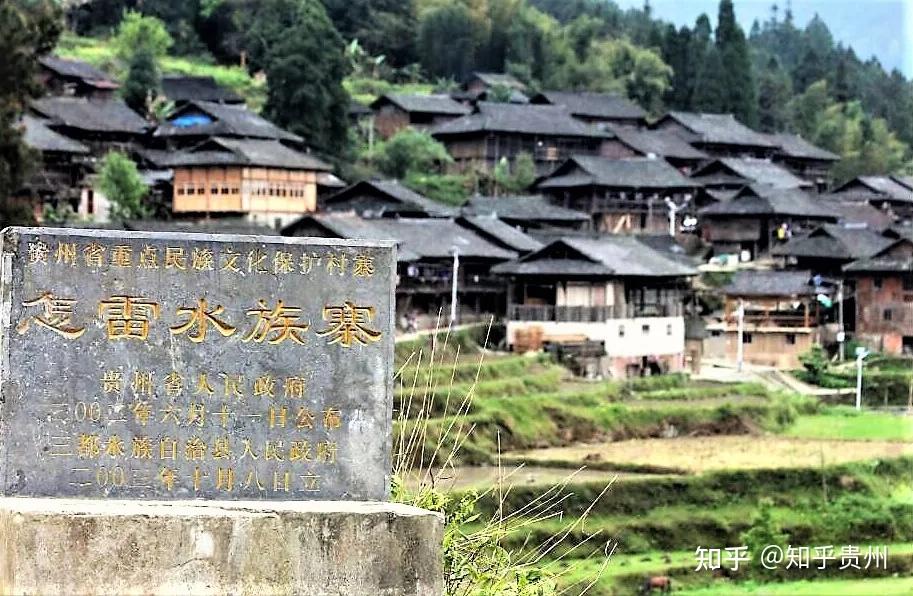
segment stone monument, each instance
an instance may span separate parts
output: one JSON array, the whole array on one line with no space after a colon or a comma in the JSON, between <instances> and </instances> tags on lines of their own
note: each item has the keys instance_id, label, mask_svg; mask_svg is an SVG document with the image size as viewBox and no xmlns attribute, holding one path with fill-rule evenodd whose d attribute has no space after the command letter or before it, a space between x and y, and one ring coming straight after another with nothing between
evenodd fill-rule
<instances>
[{"instance_id":1,"label":"stone monument","mask_svg":"<svg viewBox=\"0 0 913 596\"><path fill-rule=\"evenodd\" d=\"M388 503L391 461L394 249L392 243L247 236L124 232L10 227L3 232L0 271L0 562L0 593L94 593L439 594L441 519L428 511ZM103 572L116 556L118 574Z\"/></svg>"}]
</instances>

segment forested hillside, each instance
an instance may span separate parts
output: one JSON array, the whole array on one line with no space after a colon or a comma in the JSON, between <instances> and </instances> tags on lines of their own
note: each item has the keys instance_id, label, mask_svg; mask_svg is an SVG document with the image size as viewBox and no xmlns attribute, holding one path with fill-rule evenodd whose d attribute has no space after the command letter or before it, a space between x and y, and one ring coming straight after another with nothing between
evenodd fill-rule
<instances>
[{"instance_id":1,"label":"forested hillside","mask_svg":"<svg viewBox=\"0 0 913 596\"><path fill-rule=\"evenodd\" d=\"M707 15L698 15L693 26L676 28L646 4L642 9L623 10L608 0L271 0L260 2L240 0L94 0L69 10L68 25L79 35L107 35L116 27L126 9L162 18L173 39L172 55L210 55L218 62L264 71L269 86L264 112L281 125L307 134L318 149L335 154L346 151L341 78L350 77L345 89L363 98L397 83L424 83L449 90L474 70L510 72L534 89L566 89L622 92L656 115L670 109L734 113L741 121L765 131L793 131L845 157L834 175L839 181L857 174L895 171L908 166L913 135L913 85L898 71L886 72L876 59L856 56L852 48L836 43L821 18L798 24L788 9L782 13L773 8L769 19L744 32L735 19L732 0L720 2L716 31Z\"/></svg>"}]
</instances>

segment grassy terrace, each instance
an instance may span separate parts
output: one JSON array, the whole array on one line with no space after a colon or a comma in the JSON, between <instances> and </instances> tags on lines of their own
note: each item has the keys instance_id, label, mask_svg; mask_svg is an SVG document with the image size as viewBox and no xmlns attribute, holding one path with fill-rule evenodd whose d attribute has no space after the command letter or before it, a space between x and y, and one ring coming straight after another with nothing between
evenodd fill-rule
<instances>
[{"instance_id":1,"label":"grassy terrace","mask_svg":"<svg viewBox=\"0 0 913 596\"><path fill-rule=\"evenodd\" d=\"M760 385L698 382L676 374L621 382L574 380L560 367L540 357L482 354L465 336L454 338L459 349L438 343L432 365L414 358L402 369L397 390L400 432L427 424L426 453L431 453L439 435L467 434L457 466L440 471L439 486L459 492L497 489L479 497L483 519L501 510L508 515L549 496L560 483L562 517L533 521L505 541L506 546L526 550L550 540L554 547L547 557L567 594L576 594L595 579L590 595L637 594L645 575L672 575L678 594L910 594L913 558L913 418L891 414L855 411L769 390ZM723 547L742 544L742 534L751 528L761 501L770 501L772 520L792 545L891 543L890 577L821 574L783 578L791 583L759 585L746 576L723 581L692 572L696 545ZM421 344L396 347L401 364ZM607 565L600 556L609 539L617 546ZM568 532L568 522L588 511L587 518Z\"/></svg>"}]
</instances>

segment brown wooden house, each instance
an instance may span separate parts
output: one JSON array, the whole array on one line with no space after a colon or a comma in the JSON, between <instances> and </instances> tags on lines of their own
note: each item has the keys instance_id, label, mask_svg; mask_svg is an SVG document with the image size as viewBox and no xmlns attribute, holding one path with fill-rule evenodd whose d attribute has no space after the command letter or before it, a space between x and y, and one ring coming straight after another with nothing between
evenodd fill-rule
<instances>
[{"instance_id":1,"label":"brown wooden house","mask_svg":"<svg viewBox=\"0 0 913 596\"><path fill-rule=\"evenodd\" d=\"M809 232L821 224L838 222L839 215L813 196L797 188L777 188L756 184L742 188L730 201L722 201L703 208L698 212L699 224L703 240L712 245L714 254L740 254L746 250L751 258L756 258L790 237ZM778 227L786 226L783 240L778 239Z\"/></svg>"},{"instance_id":2,"label":"brown wooden house","mask_svg":"<svg viewBox=\"0 0 913 596\"><path fill-rule=\"evenodd\" d=\"M23 189L16 193L19 197L28 197L35 207L39 218L44 205L55 207L69 204L74 212L78 211L82 189L85 184L84 177L88 171L89 147L54 131L48 125L48 121L26 115L22 120L24 131L24 141L27 146L39 152L41 157L39 166L34 170Z\"/></svg>"},{"instance_id":3,"label":"brown wooden house","mask_svg":"<svg viewBox=\"0 0 913 596\"><path fill-rule=\"evenodd\" d=\"M689 175L702 165L710 161L710 157L687 142L673 132L664 130L646 130L618 127L611 127L615 137L604 142L601 155L609 158L618 159L630 157L655 157L662 158L685 175Z\"/></svg>"},{"instance_id":4,"label":"brown wooden house","mask_svg":"<svg viewBox=\"0 0 913 596\"><path fill-rule=\"evenodd\" d=\"M367 218L389 217L450 217L456 214L456 210L428 198L414 191L394 180L363 180L347 187L321 201L320 210L330 213L351 212Z\"/></svg>"},{"instance_id":5,"label":"brown wooden house","mask_svg":"<svg viewBox=\"0 0 913 596\"><path fill-rule=\"evenodd\" d=\"M480 102L473 113L450 121L430 129L432 136L443 143L454 160L454 170L467 171L477 167L490 172L503 158L512 164L519 153L527 153L534 159L538 174L546 173L572 154L598 155L604 139L613 135L590 126L574 118L562 106L540 105L524 105Z\"/></svg>"},{"instance_id":6,"label":"brown wooden house","mask_svg":"<svg viewBox=\"0 0 913 596\"><path fill-rule=\"evenodd\" d=\"M454 100L449 95L387 94L378 98L370 106L374 116L374 126L379 136L383 139L389 138L403 128L410 127L420 130L425 130L470 113L470 108Z\"/></svg>"},{"instance_id":7,"label":"brown wooden house","mask_svg":"<svg viewBox=\"0 0 913 596\"><path fill-rule=\"evenodd\" d=\"M639 128L646 126L646 119L647 113L638 105L625 97L617 94L586 92L545 91L534 95L529 101L534 104L543 104L564 106L573 117L591 124L605 124L623 127Z\"/></svg>"},{"instance_id":8,"label":"brown wooden house","mask_svg":"<svg viewBox=\"0 0 913 596\"><path fill-rule=\"evenodd\" d=\"M755 131L741 123L731 114L696 113L673 111L666 114L650 126L654 129L672 131L698 149L714 157L749 157L768 158L774 156L778 147L764 135Z\"/></svg>"},{"instance_id":9,"label":"brown wooden house","mask_svg":"<svg viewBox=\"0 0 913 596\"><path fill-rule=\"evenodd\" d=\"M898 176L859 176L834 189L833 193L837 196L850 200L864 201L890 212L897 220L904 219L913 220L913 181L910 177Z\"/></svg>"},{"instance_id":10,"label":"brown wooden house","mask_svg":"<svg viewBox=\"0 0 913 596\"><path fill-rule=\"evenodd\" d=\"M857 260L870 257L892 244L893 240L888 238L878 231L858 226L835 224L824 224L807 233L794 236L785 243L776 246L770 251L773 256L782 258L787 266L811 271L815 273L840 278L843 266Z\"/></svg>"},{"instance_id":11,"label":"brown wooden house","mask_svg":"<svg viewBox=\"0 0 913 596\"><path fill-rule=\"evenodd\" d=\"M856 339L874 349L889 354L913 354L913 238L904 237L895 241L872 256L852 262L844 267L844 273L855 281L856 303Z\"/></svg>"},{"instance_id":12,"label":"brown wooden house","mask_svg":"<svg viewBox=\"0 0 913 596\"><path fill-rule=\"evenodd\" d=\"M51 95L83 97L101 100L113 98L114 93L120 86L105 73L87 63L81 61L65 59L50 55L39 58L40 69L38 76L39 82Z\"/></svg>"},{"instance_id":13,"label":"brown wooden house","mask_svg":"<svg viewBox=\"0 0 913 596\"><path fill-rule=\"evenodd\" d=\"M194 100L186 103L171 113L165 122L154 131L152 141L157 148L181 148L192 147L214 136L226 138L242 138L274 140L295 146L303 146L304 139L279 127L242 105L229 104Z\"/></svg>"},{"instance_id":14,"label":"brown wooden house","mask_svg":"<svg viewBox=\"0 0 913 596\"><path fill-rule=\"evenodd\" d=\"M487 320L504 312L506 289L504 280L491 274L491 266L517 258L517 253L490 242L469 228L460 225L451 218L363 218L353 214L332 214L315 214L302 217L283 228L282 234L288 236L309 236L352 239L394 240L397 244L396 313L401 326L406 316L417 315L421 327L434 326L440 313L444 325L449 315L453 273L453 253L458 252L459 264L457 279L459 320L464 321Z\"/></svg>"},{"instance_id":15,"label":"brown wooden house","mask_svg":"<svg viewBox=\"0 0 913 596\"><path fill-rule=\"evenodd\" d=\"M749 184L759 184L775 188L802 188L811 190L815 188L813 183L798 177L782 166L768 159L748 158L720 158L707 163L693 172L691 178L708 190L737 190Z\"/></svg>"},{"instance_id":16,"label":"brown wooden house","mask_svg":"<svg viewBox=\"0 0 913 596\"><path fill-rule=\"evenodd\" d=\"M777 150L772 161L782 164L794 174L814 184L819 192L823 192L830 184L830 170L840 158L838 155L814 145L798 135L785 133L765 135L771 142L777 145Z\"/></svg>"},{"instance_id":17,"label":"brown wooden house","mask_svg":"<svg viewBox=\"0 0 913 596\"><path fill-rule=\"evenodd\" d=\"M226 104L244 104L244 99L232 91L218 84L213 77L205 76L173 75L164 75L161 80L161 92L166 99L174 103L176 107L180 107L189 102L196 101L202 101Z\"/></svg>"},{"instance_id":18,"label":"brown wooden house","mask_svg":"<svg viewBox=\"0 0 913 596\"><path fill-rule=\"evenodd\" d=\"M612 233L634 233L669 232L668 200L682 206L693 199L699 186L662 159L632 158L616 160L590 156L574 156L566 161L553 172L537 182L536 189L550 197L556 204L591 214L594 230Z\"/></svg>"},{"instance_id":19,"label":"brown wooden house","mask_svg":"<svg viewBox=\"0 0 913 596\"><path fill-rule=\"evenodd\" d=\"M138 146L147 132L149 125L141 116L129 108L122 100L116 99L101 100L78 97L48 96L30 102L30 113L44 120L46 126L63 135L87 146L91 149L93 156L100 157L113 149L129 151Z\"/></svg>"},{"instance_id":20,"label":"brown wooden house","mask_svg":"<svg viewBox=\"0 0 913 596\"><path fill-rule=\"evenodd\" d=\"M462 213L467 216L493 216L525 232L547 230L552 230L569 232L588 228L592 220L588 213L571 209L557 205L544 195L517 195L492 197L476 195L470 198L462 207Z\"/></svg>"},{"instance_id":21,"label":"brown wooden house","mask_svg":"<svg viewBox=\"0 0 913 596\"><path fill-rule=\"evenodd\" d=\"M312 156L292 149L275 140L214 137L190 150L175 152L145 153L159 165L174 170L172 213L186 217L202 216L243 217L257 223L280 227L305 214L316 210L318 174L331 170L330 166Z\"/></svg>"},{"instance_id":22,"label":"brown wooden house","mask_svg":"<svg viewBox=\"0 0 913 596\"><path fill-rule=\"evenodd\" d=\"M832 296L835 292L834 285L823 280L818 285L811 271L757 271L741 270L736 273L731 282L720 290L724 301L722 315L706 326L705 357L724 359L735 363L738 353L738 312L740 305L744 310L744 318L742 342L744 362L788 369L799 367L799 356L820 342L821 326L826 314L817 299L818 295Z\"/></svg>"}]
</instances>

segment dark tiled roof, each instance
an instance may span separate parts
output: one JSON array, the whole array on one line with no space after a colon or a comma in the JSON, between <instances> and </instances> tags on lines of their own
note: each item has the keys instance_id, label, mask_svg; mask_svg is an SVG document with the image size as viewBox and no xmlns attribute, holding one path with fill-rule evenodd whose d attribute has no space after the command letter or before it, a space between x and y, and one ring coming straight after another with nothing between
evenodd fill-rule
<instances>
[{"instance_id":1,"label":"dark tiled roof","mask_svg":"<svg viewBox=\"0 0 913 596\"><path fill-rule=\"evenodd\" d=\"M793 188L812 187L812 183L797 177L785 168L766 159L748 158L720 158L694 172L692 177L698 180L702 180L708 175L722 171L731 173L745 180L780 188Z\"/></svg>"},{"instance_id":2,"label":"dark tiled roof","mask_svg":"<svg viewBox=\"0 0 913 596\"><path fill-rule=\"evenodd\" d=\"M432 259L450 258L452 254L451 249L455 247L461 257L488 259L505 261L516 257L516 253L503 249L484 239L476 233L457 224L454 220L441 218L400 219L388 218L368 219L349 214L324 214L306 216L342 237L352 239L393 240L397 242L400 261L411 261L425 258ZM295 228L294 222L287 229Z\"/></svg>"},{"instance_id":3,"label":"dark tiled roof","mask_svg":"<svg viewBox=\"0 0 913 596\"><path fill-rule=\"evenodd\" d=\"M733 216L788 216L837 221L838 215L831 210L827 204L799 189L791 188L775 188L764 185L752 185L742 190L732 200L719 202L699 210L702 216L722 217Z\"/></svg>"},{"instance_id":4,"label":"dark tiled roof","mask_svg":"<svg viewBox=\"0 0 913 596\"><path fill-rule=\"evenodd\" d=\"M29 147L44 152L54 152L78 154L86 154L90 152L89 148L81 143L64 136L52 130L47 126L48 121L25 115L22 120L25 129L24 140Z\"/></svg>"},{"instance_id":5,"label":"dark tiled roof","mask_svg":"<svg viewBox=\"0 0 913 596\"><path fill-rule=\"evenodd\" d=\"M463 223L490 241L504 246L510 250L525 253L536 250L542 247L542 243L496 217L487 215L485 216L464 216L458 219L458 222Z\"/></svg>"},{"instance_id":6,"label":"dark tiled roof","mask_svg":"<svg viewBox=\"0 0 913 596\"><path fill-rule=\"evenodd\" d=\"M670 131L660 130L634 130L616 126L613 130L617 138L624 144L645 156L651 154L661 157L680 159L691 159L695 160L708 159L708 155L692 146L680 137Z\"/></svg>"},{"instance_id":7,"label":"dark tiled roof","mask_svg":"<svg viewBox=\"0 0 913 596\"><path fill-rule=\"evenodd\" d=\"M865 201L842 200L840 195L819 195L819 200L839 216L839 223L846 224L864 224L871 230L881 231L890 227L894 220L889 214Z\"/></svg>"},{"instance_id":8,"label":"dark tiled roof","mask_svg":"<svg viewBox=\"0 0 913 596\"><path fill-rule=\"evenodd\" d=\"M232 91L221 86L212 77L204 76L166 75L162 77L161 84L163 93L169 100L177 102L194 101L206 101L228 103L242 103L243 99Z\"/></svg>"},{"instance_id":9,"label":"dark tiled roof","mask_svg":"<svg viewBox=\"0 0 913 596\"><path fill-rule=\"evenodd\" d=\"M913 190L901 183L888 176L860 176L835 189L835 193L841 194L845 192L851 193L858 192L850 187L860 185L878 195L889 197L895 201L913 203Z\"/></svg>"},{"instance_id":10,"label":"dark tiled roof","mask_svg":"<svg viewBox=\"0 0 913 596\"><path fill-rule=\"evenodd\" d=\"M253 139L242 139L215 137L188 151L143 153L160 166L169 167L221 165L233 165L256 166L300 170L327 171L333 169L329 165L312 156L290 148L275 140Z\"/></svg>"},{"instance_id":11,"label":"dark tiled roof","mask_svg":"<svg viewBox=\"0 0 913 596\"><path fill-rule=\"evenodd\" d=\"M430 217L446 217L455 215L456 210L424 196L414 191L394 180L364 180L347 187L327 198L324 203L329 207L337 205L343 206L353 195L363 192L370 193L375 192L383 195L390 199L407 207L409 211L421 212Z\"/></svg>"},{"instance_id":12,"label":"dark tiled roof","mask_svg":"<svg viewBox=\"0 0 913 596\"><path fill-rule=\"evenodd\" d=\"M593 118L609 119L642 120L646 118L646 113L639 105L620 95L604 93L553 91L545 91L532 98L533 103L545 103L564 106L572 115Z\"/></svg>"},{"instance_id":13,"label":"dark tiled roof","mask_svg":"<svg viewBox=\"0 0 913 596\"><path fill-rule=\"evenodd\" d=\"M525 85L513 76L509 74L501 73L473 72L469 80L476 78L480 80L488 86L503 86L522 91L526 89Z\"/></svg>"},{"instance_id":14,"label":"dark tiled roof","mask_svg":"<svg viewBox=\"0 0 913 596\"><path fill-rule=\"evenodd\" d=\"M179 136L228 136L273 139L302 142L302 138L280 128L242 105L234 105L203 101L192 101L170 115L168 122L159 126L153 135L158 137ZM212 118L212 122L198 124L190 126L179 126L171 123L177 118L196 113L202 113Z\"/></svg>"},{"instance_id":15,"label":"dark tiled roof","mask_svg":"<svg viewBox=\"0 0 913 596\"><path fill-rule=\"evenodd\" d=\"M443 137L462 134L485 132L498 132L550 136L575 137L604 137L608 135L573 118L562 106L540 105L530 105L482 102L477 105L477 112L434 126L430 131L433 136Z\"/></svg>"},{"instance_id":16,"label":"dark tiled roof","mask_svg":"<svg viewBox=\"0 0 913 596\"><path fill-rule=\"evenodd\" d=\"M449 95L441 94L428 95L414 94L386 94L374 101L370 106L375 109L387 103L391 103L407 112L452 115L457 116L469 114L471 110L466 106L452 99Z\"/></svg>"},{"instance_id":17,"label":"dark tiled roof","mask_svg":"<svg viewBox=\"0 0 913 596\"><path fill-rule=\"evenodd\" d=\"M779 148L781 153L787 157L800 158L828 161L837 161L841 158L836 154L814 145L798 135L785 133L765 134L768 140Z\"/></svg>"},{"instance_id":18,"label":"dark tiled roof","mask_svg":"<svg viewBox=\"0 0 913 596\"><path fill-rule=\"evenodd\" d=\"M143 134L149 124L120 99L95 100L73 97L45 97L31 102L32 110L49 120L51 126L61 126L91 132L115 132L135 134Z\"/></svg>"},{"instance_id":19,"label":"dark tiled roof","mask_svg":"<svg viewBox=\"0 0 913 596\"><path fill-rule=\"evenodd\" d=\"M805 235L792 238L784 244L776 247L770 252L774 255L852 260L873 256L894 242L876 231L864 228L850 228L836 224L825 224Z\"/></svg>"},{"instance_id":20,"label":"dark tiled roof","mask_svg":"<svg viewBox=\"0 0 913 596\"><path fill-rule=\"evenodd\" d=\"M913 190L913 176L903 175L892 175L891 178L900 184L912 190Z\"/></svg>"},{"instance_id":21,"label":"dark tiled roof","mask_svg":"<svg viewBox=\"0 0 913 596\"><path fill-rule=\"evenodd\" d=\"M719 114L670 111L663 119L670 118L676 121L689 130L696 134L700 143L738 145L771 148L776 146L763 135L738 122L732 114Z\"/></svg>"},{"instance_id":22,"label":"dark tiled roof","mask_svg":"<svg viewBox=\"0 0 913 596\"><path fill-rule=\"evenodd\" d=\"M56 56L44 56L38 60L42 66L62 77L82 79L87 84L95 87L115 89L120 86L115 82L104 72L85 62L61 58Z\"/></svg>"},{"instance_id":23,"label":"dark tiled roof","mask_svg":"<svg viewBox=\"0 0 913 596\"><path fill-rule=\"evenodd\" d=\"M907 238L901 238L892 243L873 256L855 261L844 266L844 271L860 273L865 272L882 273L913 272L913 239Z\"/></svg>"},{"instance_id":24,"label":"dark tiled roof","mask_svg":"<svg viewBox=\"0 0 913 596\"><path fill-rule=\"evenodd\" d=\"M475 196L469 199L463 207L463 213L469 215L493 215L504 219L508 219L547 222L587 222L592 218L586 213L552 204L547 198L541 195L515 196L491 197Z\"/></svg>"},{"instance_id":25,"label":"dark tiled roof","mask_svg":"<svg viewBox=\"0 0 913 596\"><path fill-rule=\"evenodd\" d=\"M537 184L539 189L597 185L609 187L652 189L677 188L695 188L699 185L694 181L684 176L675 168L662 159L640 158L630 158L617 160L591 156L573 156L550 175Z\"/></svg>"},{"instance_id":26,"label":"dark tiled roof","mask_svg":"<svg viewBox=\"0 0 913 596\"><path fill-rule=\"evenodd\" d=\"M491 270L496 273L512 275L576 275L610 277L679 277L696 275L698 270L677 261L646 245L633 236L606 235L595 238L565 237L551 243L545 247L514 262L498 265ZM579 258L558 259L550 256L557 245L564 245L579 254Z\"/></svg>"},{"instance_id":27,"label":"dark tiled roof","mask_svg":"<svg viewBox=\"0 0 913 596\"><path fill-rule=\"evenodd\" d=\"M722 288L722 293L731 296L807 296L815 293L815 288L812 282L813 274L809 271L780 270L752 271L743 270L735 273L730 283Z\"/></svg>"}]
</instances>

